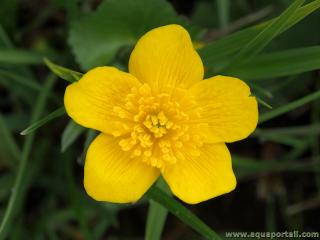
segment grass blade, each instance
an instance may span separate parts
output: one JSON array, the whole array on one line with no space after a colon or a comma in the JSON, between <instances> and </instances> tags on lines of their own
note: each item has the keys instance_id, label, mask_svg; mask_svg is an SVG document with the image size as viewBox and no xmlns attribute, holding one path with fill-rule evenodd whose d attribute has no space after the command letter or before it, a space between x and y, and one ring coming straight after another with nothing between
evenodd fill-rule
<instances>
[{"instance_id":1,"label":"grass blade","mask_svg":"<svg viewBox=\"0 0 320 240\"><path fill-rule=\"evenodd\" d=\"M277 18L266 26L260 33L241 49L239 53L235 56L224 70L227 71L231 66L231 68L242 63L242 62L246 61L256 55L264 49L274 38L280 34L282 29L284 29L286 24L296 11L304 2L304 0L297 0L292 4Z\"/></svg>"},{"instance_id":2,"label":"grass blade","mask_svg":"<svg viewBox=\"0 0 320 240\"><path fill-rule=\"evenodd\" d=\"M229 15L230 1L228 0L217 0L217 6L219 22L221 28L224 29L226 28L229 22Z\"/></svg>"},{"instance_id":3,"label":"grass blade","mask_svg":"<svg viewBox=\"0 0 320 240\"><path fill-rule=\"evenodd\" d=\"M156 186L153 186L146 194L146 195L149 199L154 201L160 204L186 224L188 225L199 233L204 237L207 239L222 239L217 234L200 219L185 207Z\"/></svg>"},{"instance_id":4,"label":"grass blade","mask_svg":"<svg viewBox=\"0 0 320 240\"><path fill-rule=\"evenodd\" d=\"M285 105L273 110L260 115L259 122L260 124L267 121L286 113L294 109L302 106L306 104L319 98L320 98L320 90L313 93L294 101L286 105Z\"/></svg>"},{"instance_id":5,"label":"grass blade","mask_svg":"<svg viewBox=\"0 0 320 240\"><path fill-rule=\"evenodd\" d=\"M18 203L21 191L23 188L24 178L28 160L31 150L34 139L34 134L29 134L26 138L22 151L21 159L17 174L15 181L9 201L3 218L1 223L0 230L0 240L5 239L8 232L9 232L14 215L14 212L17 207L17 203ZM37 101L31 118L31 122L37 121L41 114L45 106L45 103L50 91L53 86L56 78L50 75L47 80L44 89L40 94Z\"/></svg>"},{"instance_id":6,"label":"grass blade","mask_svg":"<svg viewBox=\"0 0 320 240\"><path fill-rule=\"evenodd\" d=\"M43 55L39 53L33 52L35 51L16 49L0 49L0 61L1 63L18 64L40 64L42 61Z\"/></svg>"},{"instance_id":7,"label":"grass blade","mask_svg":"<svg viewBox=\"0 0 320 240\"><path fill-rule=\"evenodd\" d=\"M54 63L48 59L46 58L43 59L43 60L49 69L55 74L59 77L71 83L77 81L81 78L83 74L79 72L60 66Z\"/></svg>"},{"instance_id":8,"label":"grass blade","mask_svg":"<svg viewBox=\"0 0 320 240\"><path fill-rule=\"evenodd\" d=\"M147 221L145 231L145 240L160 240L164 225L166 220L167 214L167 209L158 203L152 200L151 199L148 211ZM170 194L170 191L168 187L162 178L160 178L157 183L157 186L168 194Z\"/></svg>"},{"instance_id":9,"label":"grass blade","mask_svg":"<svg viewBox=\"0 0 320 240\"><path fill-rule=\"evenodd\" d=\"M56 110L40 120L34 123L28 127L19 134L24 135L26 135L34 131L44 125L48 122L58 117L63 116L66 112L64 107L60 107L60 108Z\"/></svg>"},{"instance_id":10,"label":"grass blade","mask_svg":"<svg viewBox=\"0 0 320 240\"><path fill-rule=\"evenodd\" d=\"M221 39L206 45L206 47L199 49L199 53L206 67L207 68L212 71L212 67L214 71L215 71L225 65L229 62L231 57L259 33L268 24L276 19L275 18L268 21L240 31L227 36ZM320 8L320 0L316 0L299 8L280 31L281 33L287 30L296 24L315 11Z\"/></svg>"},{"instance_id":11,"label":"grass blade","mask_svg":"<svg viewBox=\"0 0 320 240\"><path fill-rule=\"evenodd\" d=\"M13 156L15 162L20 160L20 155L21 153L19 148L12 135L8 129L4 120L3 119L1 113L0 116L0 128L1 144L0 148L3 152L4 151L3 148L5 148L10 152L10 156Z\"/></svg>"},{"instance_id":12,"label":"grass blade","mask_svg":"<svg viewBox=\"0 0 320 240\"><path fill-rule=\"evenodd\" d=\"M299 49L287 50L274 53L265 54L261 56L257 57L250 61L228 72L230 75L234 75L241 78L248 80L253 80L264 79L287 76L301 73L318 69L320 69L320 46L314 46L312 47L301 48Z\"/></svg>"}]
</instances>

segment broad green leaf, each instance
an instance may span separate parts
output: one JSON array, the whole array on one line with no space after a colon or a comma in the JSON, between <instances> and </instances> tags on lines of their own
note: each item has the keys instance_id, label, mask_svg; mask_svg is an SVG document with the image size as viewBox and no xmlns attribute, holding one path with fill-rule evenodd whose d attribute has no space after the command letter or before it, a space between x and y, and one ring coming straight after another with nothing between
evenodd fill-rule
<instances>
[{"instance_id":1,"label":"broad green leaf","mask_svg":"<svg viewBox=\"0 0 320 240\"><path fill-rule=\"evenodd\" d=\"M40 120L32 124L20 133L22 135L26 135L33 132L34 131L39 128L46 124L48 122L52 120L61 116L65 115L66 112L64 107L61 107Z\"/></svg>"},{"instance_id":2,"label":"broad green leaf","mask_svg":"<svg viewBox=\"0 0 320 240\"><path fill-rule=\"evenodd\" d=\"M73 82L77 81L81 78L83 74L79 72L60 66L54 63L48 59L46 58L43 59L43 60L48 67L54 74L63 79L69 82Z\"/></svg>"},{"instance_id":3,"label":"broad green leaf","mask_svg":"<svg viewBox=\"0 0 320 240\"><path fill-rule=\"evenodd\" d=\"M140 36L150 29L160 26L173 23L181 23L182 19L179 18L170 4L164 0L134 0L110 0L103 1L96 11L88 16L80 20L73 23L70 30L70 35L69 42L78 62L81 64L82 69L86 70L99 65L108 65L114 58L119 49L124 46L133 45Z\"/></svg>"},{"instance_id":4,"label":"broad green leaf","mask_svg":"<svg viewBox=\"0 0 320 240\"><path fill-rule=\"evenodd\" d=\"M40 64L42 61L43 55L39 53L33 51L20 49L1 49L0 47L0 63L20 64Z\"/></svg>"},{"instance_id":5,"label":"broad green leaf","mask_svg":"<svg viewBox=\"0 0 320 240\"><path fill-rule=\"evenodd\" d=\"M214 70L220 68L228 63L234 54L238 51L252 39L268 24L276 19L276 18L260 24L256 25L232 34L225 37L221 39L207 45L199 50L199 53L206 67ZM285 26L280 32L281 33L289 29L309 15L315 11L320 8L320 0L316 0L299 8L294 14L288 21Z\"/></svg>"},{"instance_id":6,"label":"broad green leaf","mask_svg":"<svg viewBox=\"0 0 320 240\"><path fill-rule=\"evenodd\" d=\"M320 47L318 46L289 50L266 54L259 56L248 62L239 66L228 73L247 80L254 80L271 78L287 76L301 73L318 69L320 69Z\"/></svg>"},{"instance_id":7,"label":"broad green leaf","mask_svg":"<svg viewBox=\"0 0 320 240\"><path fill-rule=\"evenodd\" d=\"M297 0L289 6L280 16L273 21L266 25L266 26L261 32L245 45L241 49L237 54L226 67L227 69L223 68L226 72L231 66L231 68L240 64L245 61L247 61L260 52L278 35L280 34L282 29L284 29L287 23L294 14L299 7L304 3L304 0Z\"/></svg>"},{"instance_id":8,"label":"broad green leaf","mask_svg":"<svg viewBox=\"0 0 320 240\"><path fill-rule=\"evenodd\" d=\"M164 226L167 216L167 209L158 203L152 200L150 200L145 231L145 240L160 240ZM170 190L163 179L164 178L159 178L158 182L157 183L157 187L158 187L165 192L170 195Z\"/></svg>"},{"instance_id":9,"label":"broad green leaf","mask_svg":"<svg viewBox=\"0 0 320 240\"><path fill-rule=\"evenodd\" d=\"M154 201L160 204L186 224L195 230L207 239L222 239L217 234L200 219L180 203L166 193L162 190L155 186L153 186L146 194L146 195L149 199Z\"/></svg>"},{"instance_id":10,"label":"broad green leaf","mask_svg":"<svg viewBox=\"0 0 320 240\"><path fill-rule=\"evenodd\" d=\"M64 152L69 146L73 144L78 137L83 133L85 129L79 125L77 124L72 120L70 120L67 126L64 130L62 134L61 145L61 152Z\"/></svg>"},{"instance_id":11,"label":"broad green leaf","mask_svg":"<svg viewBox=\"0 0 320 240\"><path fill-rule=\"evenodd\" d=\"M276 108L275 109L265 113L261 114L259 118L259 122L260 124L267 121L279 116L288 112L304 105L319 98L320 98L320 90L319 90L315 92L299 99L289 103L283 106Z\"/></svg>"}]
</instances>

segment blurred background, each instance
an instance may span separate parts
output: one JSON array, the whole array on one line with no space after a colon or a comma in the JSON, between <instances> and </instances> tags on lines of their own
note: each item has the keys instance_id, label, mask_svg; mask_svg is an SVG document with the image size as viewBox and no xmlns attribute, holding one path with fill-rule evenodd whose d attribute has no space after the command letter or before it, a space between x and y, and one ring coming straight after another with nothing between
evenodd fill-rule
<instances>
[{"instance_id":1,"label":"blurred background","mask_svg":"<svg viewBox=\"0 0 320 240\"><path fill-rule=\"evenodd\" d=\"M275 38L256 56L242 65L225 68L232 56L259 33L264 25L260 24L280 15L294 1L288 0L259 1L255 0L170 0L104 0L0 0L0 218L2 222L1 235L7 239L144 239L149 203L145 198L134 204L112 204L96 202L87 196L82 186L84 153L97 132L81 128L65 115L47 123L32 133L23 136L19 133L35 122L62 106L64 90L68 83L54 76L43 62L43 56L60 65L81 72L99 65L113 65L126 70L129 55L133 45L142 34L154 27L171 23L180 23L188 29L201 56L209 75L221 73L235 76L247 81L260 101L260 112L263 117L255 133L248 139L228 145L233 157L233 164L238 180L238 186L233 192L197 205L186 205L189 209L222 236L227 231L320 231L320 146L319 142L320 126L320 30L320 1L306 1L304 10L298 13L305 16L301 21L293 22L289 29ZM168 214L161 239L203 239L198 234L173 215Z\"/></svg>"}]
</instances>

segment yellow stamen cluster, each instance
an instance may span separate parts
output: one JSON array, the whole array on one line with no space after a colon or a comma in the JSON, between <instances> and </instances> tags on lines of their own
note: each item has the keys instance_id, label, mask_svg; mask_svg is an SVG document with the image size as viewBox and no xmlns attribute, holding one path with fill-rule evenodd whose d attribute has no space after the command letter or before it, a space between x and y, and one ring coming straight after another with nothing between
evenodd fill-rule
<instances>
[{"instance_id":1,"label":"yellow stamen cluster","mask_svg":"<svg viewBox=\"0 0 320 240\"><path fill-rule=\"evenodd\" d=\"M131 156L141 158L143 162L150 165L161 169L165 169L165 164L172 164L176 163L178 159L183 159L185 155L181 153L187 150L191 155L199 155L198 147L202 146L203 140L202 136L198 135L196 131L200 124L187 124L191 116L192 120L198 117L197 112L191 111L187 113L182 110L189 109L193 102L187 98L184 90L180 89L176 89L174 96L166 93L154 94L146 83L138 88L132 88L131 93L126 96L124 105L114 107L114 112L123 122L122 126L128 134L122 135L119 139L119 144L123 151L131 151Z\"/></svg>"}]
</instances>

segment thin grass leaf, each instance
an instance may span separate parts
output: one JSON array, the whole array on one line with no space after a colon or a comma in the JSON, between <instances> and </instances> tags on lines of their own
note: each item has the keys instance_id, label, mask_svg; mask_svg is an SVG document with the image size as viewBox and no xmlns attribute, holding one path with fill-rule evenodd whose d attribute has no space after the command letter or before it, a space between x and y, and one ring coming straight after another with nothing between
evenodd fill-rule
<instances>
[{"instance_id":1,"label":"thin grass leaf","mask_svg":"<svg viewBox=\"0 0 320 240\"><path fill-rule=\"evenodd\" d=\"M289 50L266 54L259 56L248 62L239 66L228 73L247 80L255 80L264 79L287 76L298 74L314 70L320 69L320 46L309 47Z\"/></svg>"},{"instance_id":2,"label":"thin grass leaf","mask_svg":"<svg viewBox=\"0 0 320 240\"><path fill-rule=\"evenodd\" d=\"M66 149L74 143L79 136L83 133L85 129L79 125L77 124L72 120L70 120L67 126L64 130L62 135L61 144L61 152L65 152Z\"/></svg>"},{"instance_id":3,"label":"thin grass leaf","mask_svg":"<svg viewBox=\"0 0 320 240\"><path fill-rule=\"evenodd\" d=\"M311 136L320 134L320 124L310 124L312 125L300 126L295 126L287 127L275 128L259 129L261 128L256 129L255 134L263 136L270 135L285 135L304 136Z\"/></svg>"},{"instance_id":4,"label":"thin grass leaf","mask_svg":"<svg viewBox=\"0 0 320 240\"><path fill-rule=\"evenodd\" d=\"M256 96L255 97L256 99L258 103L259 103L263 106L267 108L272 109L272 106L262 99Z\"/></svg>"},{"instance_id":5,"label":"thin grass leaf","mask_svg":"<svg viewBox=\"0 0 320 240\"><path fill-rule=\"evenodd\" d=\"M220 27L223 29L225 29L227 26L229 22L229 18L230 2L229 0L217 0L217 10L219 21Z\"/></svg>"},{"instance_id":6,"label":"thin grass leaf","mask_svg":"<svg viewBox=\"0 0 320 240\"><path fill-rule=\"evenodd\" d=\"M33 132L34 131L39 128L46 124L48 122L54 119L64 115L66 112L64 107L61 107L40 120L34 123L28 127L19 134L24 135L26 135Z\"/></svg>"},{"instance_id":7,"label":"thin grass leaf","mask_svg":"<svg viewBox=\"0 0 320 240\"><path fill-rule=\"evenodd\" d=\"M213 68L214 71L219 68L226 65L230 60L232 56L252 39L264 28L271 22L278 18L275 18L260 24L256 25L232 34L225 37L212 43L208 44L204 47L198 50L201 57L205 65L209 70ZM315 11L320 8L320 0L316 0L299 8L294 14L288 21L285 25L283 29L281 29L281 33L289 29L309 15Z\"/></svg>"},{"instance_id":8,"label":"thin grass leaf","mask_svg":"<svg viewBox=\"0 0 320 240\"><path fill-rule=\"evenodd\" d=\"M27 87L34 90L39 91L43 89L42 86L35 81L22 76L17 74L10 71L0 69L0 77L4 78L8 78L22 85L23 86Z\"/></svg>"},{"instance_id":9,"label":"thin grass leaf","mask_svg":"<svg viewBox=\"0 0 320 240\"><path fill-rule=\"evenodd\" d=\"M177 201L171 197L163 191L154 185L146 194L146 195L149 199L154 201L160 204L186 224L202 235L204 237L207 239L221 239L218 234L217 234L200 219L190 211Z\"/></svg>"},{"instance_id":10,"label":"thin grass leaf","mask_svg":"<svg viewBox=\"0 0 320 240\"><path fill-rule=\"evenodd\" d=\"M247 61L256 55L264 49L274 38L280 34L282 29L284 29L286 25L289 20L294 14L299 7L304 3L304 0L297 0L287 8L280 16L270 23L255 37L245 45L226 67L220 70L227 71L231 68L235 66L240 65L242 62Z\"/></svg>"},{"instance_id":11,"label":"thin grass leaf","mask_svg":"<svg viewBox=\"0 0 320 240\"><path fill-rule=\"evenodd\" d=\"M48 59L46 58L43 59L43 60L49 69L55 74L59 77L71 83L77 81L81 78L83 74L79 72L60 66L54 63Z\"/></svg>"},{"instance_id":12,"label":"thin grass leaf","mask_svg":"<svg viewBox=\"0 0 320 240\"><path fill-rule=\"evenodd\" d=\"M0 230L0 238L1 240L5 239L11 227L11 224L14 217L15 211L18 207L19 201L21 198L21 194L23 189L26 182L24 178L26 175L27 163L31 150L34 139L34 133L27 136L22 150L21 159L15 181L7 207L3 218L1 223ZM49 94L49 93L53 86L55 81L55 76L54 78L51 74L47 79L44 89L40 94L38 98L31 117L31 122L37 121L43 111L45 107L46 100Z\"/></svg>"},{"instance_id":13,"label":"thin grass leaf","mask_svg":"<svg viewBox=\"0 0 320 240\"><path fill-rule=\"evenodd\" d=\"M317 166L317 161L304 162L300 162L284 161L282 162L277 159L273 160L259 160L237 156L233 156L233 166L235 167L237 178L241 178L245 177L249 175L265 173L270 172L293 171L304 171L302 172L308 171L312 172L319 171L313 167Z\"/></svg>"},{"instance_id":14,"label":"thin grass leaf","mask_svg":"<svg viewBox=\"0 0 320 240\"><path fill-rule=\"evenodd\" d=\"M18 64L40 64L42 61L43 55L39 53L33 51L20 49L0 49L0 61L1 63Z\"/></svg>"},{"instance_id":15,"label":"thin grass leaf","mask_svg":"<svg viewBox=\"0 0 320 240\"><path fill-rule=\"evenodd\" d=\"M1 148L3 152L3 148L10 152L11 156L13 156L13 163L19 161L20 159L20 155L21 153L19 147L14 139L7 126L1 114L0 115L0 133L1 145L0 150Z\"/></svg>"},{"instance_id":16,"label":"thin grass leaf","mask_svg":"<svg viewBox=\"0 0 320 240\"><path fill-rule=\"evenodd\" d=\"M167 217L167 213L168 213L167 209L158 203L152 200L151 199L149 206L145 231L145 240L160 240L164 225ZM164 181L163 178L160 178L157 183L157 187L158 187L165 192L170 195L170 190Z\"/></svg>"},{"instance_id":17,"label":"thin grass leaf","mask_svg":"<svg viewBox=\"0 0 320 240\"><path fill-rule=\"evenodd\" d=\"M286 105L280 107L271 111L261 114L259 118L259 122L260 124L267 121L293 110L304 105L317 99L320 98L320 90L313 93L294 101Z\"/></svg>"}]
</instances>

